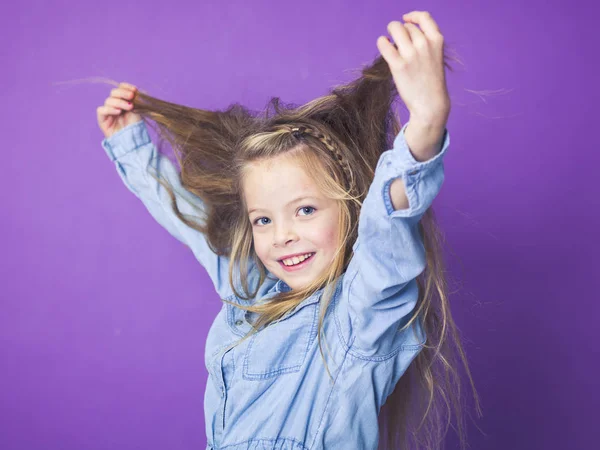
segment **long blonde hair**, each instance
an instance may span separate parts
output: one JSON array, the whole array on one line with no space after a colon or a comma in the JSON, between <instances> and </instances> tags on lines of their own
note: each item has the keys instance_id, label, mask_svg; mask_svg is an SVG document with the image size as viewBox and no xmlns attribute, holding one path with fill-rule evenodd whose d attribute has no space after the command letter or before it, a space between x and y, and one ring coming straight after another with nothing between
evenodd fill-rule
<instances>
[{"instance_id":1,"label":"long blonde hair","mask_svg":"<svg viewBox=\"0 0 600 450\"><path fill-rule=\"evenodd\" d=\"M258 314L252 330L242 340L288 313L309 296L322 289L318 334L321 355L331 377L321 344L321 333L325 312L333 294L335 282L345 271L352 256L352 248L357 236L357 224L361 206L371 183L380 154L389 149L401 127L395 108L400 100L387 63L380 55L373 63L361 69L361 75L350 83L336 87L328 94L302 105L284 104L275 96L262 112L254 112L236 103L223 111L201 110L164 101L138 90L134 100L135 110L150 127L154 121L159 136L169 141L181 168L180 178L183 187L203 200L203 221L192 220L179 211L172 189L164 180L158 179L170 193L174 212L180 220L204 234L213 252L230 257L229 281L237 297L243 300L254 299L268 272L253 250L252 231L241 187L249 163L285 154L294 157L307 172L313 174L324 195L337 201L340 207L339 225L339 250L330 267L316 280L304 288L279 293L268 303L250 305L223 301ZM401 378L380 411L380 449L405 448L441 449L453 414L462 449L466 447L461 376L458 371L462 367L469 382L479 416L479 402L460 337L451 313L443 257L443 238L431 207L420 220L419 228L426 252L427 268L418 276L419 296L415 312L407 327L415 320L420 320L427 337L426 344ZM247 275L250 268L256 268L260 275L257 283L250 283ZM444 52L444 64L449 70L448 57Z\"/></svg>"}]
</instances>

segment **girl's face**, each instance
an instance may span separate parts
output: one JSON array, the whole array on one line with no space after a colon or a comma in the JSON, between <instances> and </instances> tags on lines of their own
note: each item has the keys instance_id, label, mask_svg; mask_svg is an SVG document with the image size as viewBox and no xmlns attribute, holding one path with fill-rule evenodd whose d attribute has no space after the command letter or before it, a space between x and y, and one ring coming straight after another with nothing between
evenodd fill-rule
<instances>
[{"instance_id":1,"label":"girl's face","mask_svg":"<svg viewBox=\"0 0 600 450\"><path fill-rule=\"evenodd\" d=\"M253 232L254 248L260 260L271 273L295 290L308 284L330 266L338 246L338 223L339 207L336 201L323 197L311 177L290 158L284 155L265 161L255 162L251 164L244 180L244 195ZM312 256L303 261L307 254Z\"/></svg>"}]
</instances>

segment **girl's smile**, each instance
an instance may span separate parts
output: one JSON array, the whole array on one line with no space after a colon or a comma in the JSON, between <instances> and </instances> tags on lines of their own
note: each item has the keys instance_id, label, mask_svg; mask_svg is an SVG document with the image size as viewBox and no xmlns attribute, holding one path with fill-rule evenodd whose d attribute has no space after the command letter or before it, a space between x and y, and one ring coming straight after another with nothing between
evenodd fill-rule
<instances>
[{"instance_id":1,"label":"girl's smile","mask_svg":"<svg viewBox=\"0 0 600 450\"><path fill-rule=\"evenodd\" d=\"M278 260L283 269L289 272L293 272L301 270L307 267L312 261L316 253L312 251L312 253L303 254L309 256L305 256L290 258L283 260Z\"/></svg>"}]
</instances>

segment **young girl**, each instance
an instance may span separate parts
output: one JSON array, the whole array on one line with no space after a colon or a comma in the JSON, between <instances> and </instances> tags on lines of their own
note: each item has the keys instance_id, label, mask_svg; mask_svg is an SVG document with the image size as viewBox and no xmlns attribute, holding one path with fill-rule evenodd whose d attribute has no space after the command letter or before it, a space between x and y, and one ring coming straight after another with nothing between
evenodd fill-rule
<instances>
[{"instance_id":1,"label":"young girl","mask_svg":"<svg viewBox=\"0 0 600 450\"><path fill-rule=\"evenodd\" d=\"M126 186L141 200L156 220L192 251L207 272L224 304L207 334L205 361L209 375L204 402L208 448L284 450L406 448L440 448L452 413L464 448L460 379L456 371L461 360L471 381L466 359L449 309L440 243L431 206L444 181L443 159L451 142L446 127L450 106L445 80L443 36L427 12L412 12L387 27L396 44L381 36L376 43L382 55L362 71L362 77L302 106L282 106L276 97L261 115L236 104L224 111L201 110L170 103L149 96L126 82L118 85L97 112L105 150ZM149 118L157 124L159 133L170 141L181 170L155 148L148 135ZM391 106L399 94L409 111L411 119L401 128Z\"/></svg>"}]
</instances>

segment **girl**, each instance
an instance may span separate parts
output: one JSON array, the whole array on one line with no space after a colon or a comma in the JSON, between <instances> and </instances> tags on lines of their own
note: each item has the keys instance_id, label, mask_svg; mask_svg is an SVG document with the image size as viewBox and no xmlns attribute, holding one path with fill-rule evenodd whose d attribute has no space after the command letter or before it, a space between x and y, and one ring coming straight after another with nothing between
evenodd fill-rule
<instances>
[{"instance_id":1,"label":"girl","mask_svg":"<svg viewBox=\"0 0 600 450\"><path fill-rule=\"evenodd\" d=\"M396 44L381 36L376 43L382 55L354 81L302 106L282 105L276 97L261 115L236 104L223 111L199 110L159 100L126 83L119 84L96 113L105 138L101 143L126 186L141 200L156 220L192 251L207 272L224 304L208 332L205 357L209 377L204 398L208 448L284 450L407 448L438 448L442 443L452 411L464 449L458 364L461 360L473 387L464 353L449 309L441 250L431 205L444 181L443 159L450 145L446 125L451 107L445 81L443 36L428 12L412 12L387 27ZM158 125L159 134L170 141L181 170L154 147L148 135L149 118ZM399 95L410 112L410 121L401 128L391 106Z\"/></svg>"}]
</instances>

